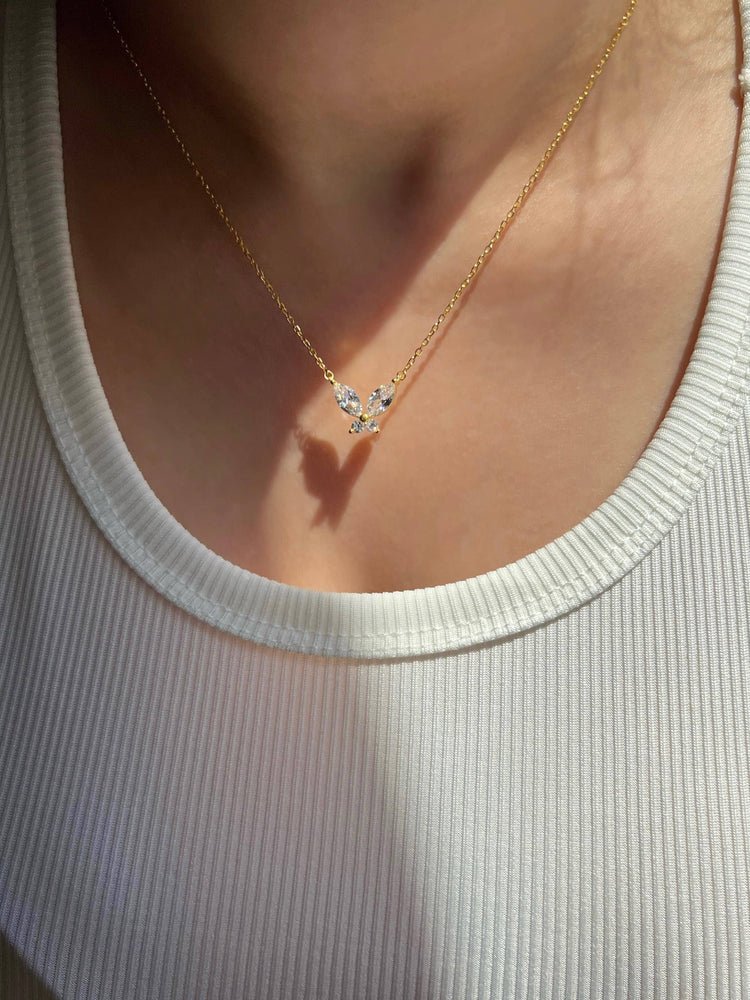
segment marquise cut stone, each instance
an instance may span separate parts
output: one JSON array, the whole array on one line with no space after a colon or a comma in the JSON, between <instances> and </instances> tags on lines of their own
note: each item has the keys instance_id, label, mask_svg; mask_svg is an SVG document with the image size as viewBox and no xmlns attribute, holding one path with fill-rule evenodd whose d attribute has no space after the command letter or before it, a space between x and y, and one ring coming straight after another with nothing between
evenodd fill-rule
<instances>
[{"instance_id":1,"label":"marquise cut stone","mask_svg":"<svg viewBox=\"0 0 750 1000\"><path fill-rule=\"evenodd\" d=\"M339 406L347 413L352 416L359 416L362 412L362 404L356 392L349 386L337 382L333 385L335 397Z\"/></svg>"},{"instance_id":2,"label":"marquise cut stone","mask_svg":"<svg viewBox=\"0 0 750 1000\"><path fill-rule=\"evenodd\" d=\"M379 433L379 425L375 420L371 419L363 423L363 427L367 429L370 433Z\"/></svg>"},{"instance_id":3,"label":"marquise cut stone","mask_svg":"<svg viewBox=\"0 0 750 1000\"><path fill-rule=\"evenodd\" d=\"M362 432L365 428L365 424L358 419L354 421L350 427L349 432L351 434L358 434Z\"/></svg>"},{"instance_id":4,"label":"marquise cut stone","mask_svg":"<svg viewBox=\"0 0 750 1000\"><path fill-rule=\"evenodd\" d=\"M366 410L367 416L375 416L385 411L391 404L394 398L396 389L396 384L392 381L387 384L380 386L370 395Z\"/></svg>"}]
</instances>

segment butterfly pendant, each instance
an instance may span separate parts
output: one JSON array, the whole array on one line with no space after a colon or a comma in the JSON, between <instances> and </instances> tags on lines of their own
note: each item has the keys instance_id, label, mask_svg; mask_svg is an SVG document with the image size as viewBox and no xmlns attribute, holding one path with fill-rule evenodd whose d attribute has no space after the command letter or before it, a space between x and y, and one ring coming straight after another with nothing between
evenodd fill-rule
<instances>
[{"instance_id":1,"label":"butterfly pendant","mask_svg":"<svg viewBox=\"0 0 750 1000\"><path fill-rule=\"evenodd\" d=\"M371 433L378 433L380 428L377 422L374 418L387 410L393 401L396 390L396 383L392 381L373 390L364 409L357 394L351 387L337 382L333 383L334 393L338 404L345 413L356 418L349 428L349 434L356 434L366 430Z\"/></svg>"}]
</instances>

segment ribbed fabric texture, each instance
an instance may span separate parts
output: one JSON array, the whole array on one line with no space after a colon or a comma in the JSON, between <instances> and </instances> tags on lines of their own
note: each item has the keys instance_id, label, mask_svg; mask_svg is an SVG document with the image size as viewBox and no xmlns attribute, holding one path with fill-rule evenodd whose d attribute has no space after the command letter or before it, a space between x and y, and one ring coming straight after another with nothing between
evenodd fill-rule
<instances>
[{"instance_id":1,"label":"ribbed fabric texture","mask_svg":"<svg viewBox=\"0 0 750 1000\"><path fill-rule=\"evenodd\" d=\"M230 567L177 529L123 451L86 348L67 245L56 104L53 7L47 0L11 0L8 10L0 203L0 998L211 1000L346 1000L750 998L750 456L747 323L750 300L750 154L747 123L711 306L684 384L656 442L600 515L519 564L473 581L404 595L324 595L281 587Z\"/></svg>"}]
</instances>

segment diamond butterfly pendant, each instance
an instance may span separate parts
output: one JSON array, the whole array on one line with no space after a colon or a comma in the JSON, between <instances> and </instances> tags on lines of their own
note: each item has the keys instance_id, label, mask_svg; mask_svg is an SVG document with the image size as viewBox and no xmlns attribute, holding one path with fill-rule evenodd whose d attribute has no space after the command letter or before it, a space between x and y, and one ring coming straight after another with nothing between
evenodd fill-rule
<instances>
[{"instance_id":1,"label":"diamond butterfly pendant","mask_svg":"<svg viewBox=\"0 0 750 1000\"><path fill-rule=\"evenodd\" d=\"M386 411L393 401L396 390L396 383L392 381L373 390L369 398L367 406L363 408L361 401L356 393L351 387L337 382L332 383L337 403L345 413L356 418L349 428L349 434L356 434L366 430L372 433L378 433L380 429L375 417Z\"/></svg>"}]
</instances>

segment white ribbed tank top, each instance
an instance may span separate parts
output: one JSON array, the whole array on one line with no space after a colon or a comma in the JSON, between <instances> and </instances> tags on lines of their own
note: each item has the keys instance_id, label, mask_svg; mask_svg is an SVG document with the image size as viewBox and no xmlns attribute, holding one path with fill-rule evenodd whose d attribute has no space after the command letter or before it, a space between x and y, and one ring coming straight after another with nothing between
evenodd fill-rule
<instances>
[{"instance_id":1,"label":"white ribbed tank top","mask_svg":"<svg viewBox=\"0 0 750 1000\"><path fill-rule=\"evenodd\" d=\"M181 999L380 998L750 998L750 116L745 112L728 219L707 312L682 383L661 426L632 471L605 503L572 530L512 565L444 587L390 594L331 594L294 589L232 566L189 536L152 494L120 438L92 362L77 296L66 217L57 95L54 0L8 0L4 32L0 176L0 997ZM744 39L750 38L750 0L740 0Z\"/></svg>"}]
</instances>

